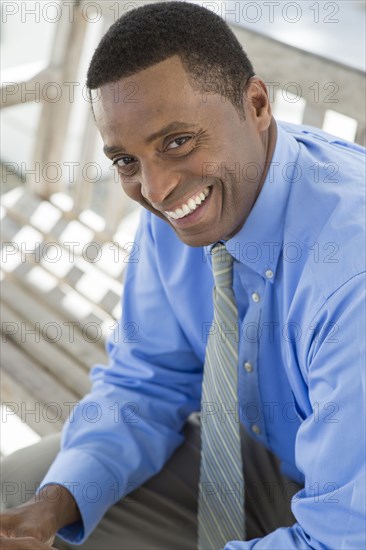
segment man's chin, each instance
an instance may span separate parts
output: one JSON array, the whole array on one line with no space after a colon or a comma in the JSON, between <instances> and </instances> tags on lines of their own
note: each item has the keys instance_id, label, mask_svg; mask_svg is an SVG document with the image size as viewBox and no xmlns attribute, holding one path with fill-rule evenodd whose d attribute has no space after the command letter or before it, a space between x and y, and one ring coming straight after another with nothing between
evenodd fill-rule
<instances>
[{"instance_id":1,"label":"man's chin","mask_svg":"<svg viewBox=\"0 0 366 550\"><path fill-rule=\"evenodd\" d=\"M176 234L181 241L188 246L196 248L201 247L208 246L217 242L217 240L202 232L202 233L191 234L189 235L179 231L172 226Z\"/></svg>"},{"instance_id":2,"label":"man's chin","mask_svg":"<svg viewBox=\"0 0 366 550\"><path fill-rule=\"evenodd\" d=\"M192 232L191 235L187 232L180 230L173 225L167 217L160 212L145 206L146 210L147 209L167 223L174 231L181 242L191 247L197 248L211 245L224 238L220 237L216 238L214 235L208 235L207 232L197 233Z\"/></svg>"}]
</instances>

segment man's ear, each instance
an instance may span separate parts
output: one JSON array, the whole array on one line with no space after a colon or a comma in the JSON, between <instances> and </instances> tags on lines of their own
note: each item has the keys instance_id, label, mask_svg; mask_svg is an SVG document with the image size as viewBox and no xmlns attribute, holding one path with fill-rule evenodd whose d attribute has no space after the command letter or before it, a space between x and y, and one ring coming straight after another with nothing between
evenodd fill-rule
<instances>
[{"instance_id":1,"label":"man's ear","mask_svg":"<svg viewBox=\"0 0 366 550\"><path fill-rule=\"evenodd\" d=\"M244 93L245 109L246 113L250 114L254 117L260 131L267 129L271 121L272 115L272 110L267 89L263 79L257 76L254 76L249 79Z\"/></svg>"}]
</instances>

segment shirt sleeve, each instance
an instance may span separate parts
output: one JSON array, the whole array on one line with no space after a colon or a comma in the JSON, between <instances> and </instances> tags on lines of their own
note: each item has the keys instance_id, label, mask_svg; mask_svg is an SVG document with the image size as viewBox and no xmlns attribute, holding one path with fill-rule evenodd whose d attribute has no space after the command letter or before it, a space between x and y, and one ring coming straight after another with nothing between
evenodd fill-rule
<instances>
[{"instance_id":1,"label":"shirt sleeve","mask_svg":"<svg viewBox=\"0 0 366 550\"><path fill-rule=\"evenodd\" d=\"M136 235L134 251L126 271L121 320L107 343L109 366L96 365L91 369L92 390L78 404L63 427L61 449L38 489L52 483L63 485L73 493L83 520L63 528L56 534L69 543L83 544L110 506L160 471L170 456L183 441L182 428L189 414L200 408L200 402L203 364L194 353L177 321L173 308L165 295L156 264L155 245L150 225L150 213L144 212Z\"/></svg>"},{"instance_id":2,"label":"shirt sleeve","mask_svg":"<svg viewBox=\"0 0 366 550\"><path fill-rule=\"evenodd\" d=\"M305 477L305 487L292 498L292 511L297 521L291 528L280 528L265 537L245 542L237 541L229 542L224 550L265 549L351 549L362 549L366 548L365 471L365 417L365 280L363 274L352 278L328 299L314 320L318 327L322 327L309 344L302 361L304 368L312 412L304 417L296 438L296 464Z\"/></svg>"}]
</instances>

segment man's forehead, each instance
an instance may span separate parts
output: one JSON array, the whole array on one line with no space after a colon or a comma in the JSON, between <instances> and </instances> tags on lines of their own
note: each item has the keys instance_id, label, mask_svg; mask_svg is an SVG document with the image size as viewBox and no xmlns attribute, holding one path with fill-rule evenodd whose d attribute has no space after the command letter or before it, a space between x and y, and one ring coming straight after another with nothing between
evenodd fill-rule
<instances>
[{"instance_id":1,"label":"man's forehead","mask_svg":"<svg viewBox=\"0 0 366 550\"><path fill-rule=\"evenodd\" d=\"M108 132L114 131L119 132L122 123L125 128L132 126L128 129L136 132L141 124L152 133L158 125L158 128L169 125L173 122L181 122L181 128L176 124L172 131L188 128L188 126L191 122L196 123L201 119L203 114L201 102L190 99L182 101L180 97L176 96L169 98L161 96L154 98L145 98L135 103L130 102L128 103L122 100L115 102L111 99L107 99L99 101L95 104L94 111L97 124L100 130L108 129Z\"/></svg>"},{"instance_id":2,"label":"man's forehead","mask_svg":"<svg viewBox=\"0 0 366 550\"><path fill-rule=\"evenodd\" d=\"M145 136L156 131L173 121L191 122L195 121L207 127L215 126L217 120L222 118L224 110L226 118L230 115L228 111L229 103L216 93L205 94L200 91L199 87L192 87L189 77L179 58L175 56L113 83L105 84L100 88L97 100L94 104L94 113L99 130L108 142L115 141L115 137L130 133L139 134L142 126Z\"/></svg>"},{"instance_id":3,"label":"man's forehead","mask_svg":"<svg viewBox=\"0 0 366 550\"><path fill-rule=\"evenodd\" d=\"M169 112L169 116L182 117L188 108L195 112L202 107L202 96L192 88L186 76L181 74L177 76L173 73L162 77L159 72L145 74L141 71L135 75L130 76L113 83L105 84L95 92L93 104L95 117L98 123L103 119L112 121L114 117L119 116L128 117L137 114L147 120L152 117L159 116L165 112Z\"/></svg>"},{"instance_id":4,"label":"man's forehead","mask_svg":"<svg viewBox=\"0 0 366 550\"><path fill-rule=\"evenodd\" d=\"M116 97L121 100L133 102L140 97L147 95L153 91L157 93L163 94L172 90L176 92L182 88L182 86L191 88L189 76L182 64L178 56L174 56L133 74L122 78L118 81L101 86L100 91L102 95L110 97Z\"/></svg>"}]
</instances>

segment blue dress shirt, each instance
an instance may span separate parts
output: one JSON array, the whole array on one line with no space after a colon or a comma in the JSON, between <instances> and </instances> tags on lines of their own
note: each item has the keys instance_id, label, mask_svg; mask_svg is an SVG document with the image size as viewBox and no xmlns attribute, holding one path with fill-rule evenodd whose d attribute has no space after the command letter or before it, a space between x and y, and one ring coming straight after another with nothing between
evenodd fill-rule
<instances>
[{"instance_id":1,"label":"blue dress shirt","mask_svg":"<svg viewBox=\"0 0 366 550\"><path fill-rule=\"evenodd\" d=\"M292 510L297 521L291 528L281 528L258 540L228 542L224 550L265 549L364 549L366 545L365 528L365 293L364 187L365 149L310 127L279 123L276 146L264 186L243 228L225 244L234 257L234 289L239 309L239 400L241 421L255 438L278 456L285 474L305 487L292 498ZM64 484L74 495L83 521L61 529L57 535L75 544L84 542L110 506L160 471L183 440L182 429L189 413L200 409L202 374L207 340L213 316L212 292L213 280L208 247L193 248L183 244L166 222L144 210L136 237L137 253L131 259L126 272L123 300L122 317L108 344L109 366L96 365L91 369L92 390L76 407L63 429L61 451L39 487L52 483Z\"/></svg>"}]
</instances>

